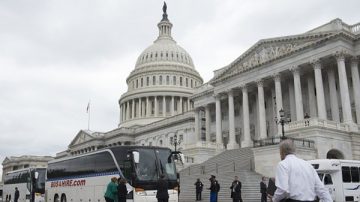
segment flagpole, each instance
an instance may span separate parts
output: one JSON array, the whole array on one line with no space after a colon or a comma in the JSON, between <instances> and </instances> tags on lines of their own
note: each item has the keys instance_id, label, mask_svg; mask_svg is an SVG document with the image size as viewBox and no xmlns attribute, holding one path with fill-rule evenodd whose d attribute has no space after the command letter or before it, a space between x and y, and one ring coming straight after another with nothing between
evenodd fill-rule
<instances>
[{"instance_id":1,"label":"flagpole","mask_svg":"<svg viewBox=\"0 0 360 202\"><path fill-rule=\"evenodd\" d=\"M89 100L87 108L88 118L88 130L90 130L90 120L91 110L91 106L90 108L91 101Z\"/></svg>"}]
</instances>

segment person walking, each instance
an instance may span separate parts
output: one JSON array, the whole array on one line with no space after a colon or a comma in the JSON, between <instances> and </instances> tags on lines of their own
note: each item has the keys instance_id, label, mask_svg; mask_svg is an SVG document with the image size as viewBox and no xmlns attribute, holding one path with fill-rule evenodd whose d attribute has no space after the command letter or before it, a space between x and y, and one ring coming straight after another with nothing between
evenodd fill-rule
<instances>
[{"instance_id":1,"label":"person walking","mask_svg":"<svg viewBox=\"0 0 360 202\"><path fill-rule=\"evenodd\" d=\"M267 202L267 188L266 183L266 179L263 175L262 180L260 183L260 188L261 198L261 202Z\"/></svg>"},{"instance_id":2,"label":"person walking","mask_svg":"<svg viewBox=\"0 0 360 202\"><path fill-rule=\"evenodd\" d=\"M234 180L231 185L230 190L231 188L231 197L233 200L233 202L242 202L241 191L242 184L241 183L238 178L238 176L235 176Z\"/></svg>"},{"instance_id":3,"label":"person walking","mask_svg":"<svg viewBox=\"0 0 360 202\"><path fill-rule=\"evenodd\" d=\"M117 185L116 183L117 179L116 177L112 177L110 182L107 186L107 187L104 197L106 202L115 202L115 201L117 198L117 194L118 190L117 189Z\"/></svg>"},{"instance_id":4,"label":"person walking","mask_svg":"<svg viewBox=\"0 0 360 202\"><path fill-rule=\"evenodd\" d=\"M168 190L168 182L165 178L165 175L161 173L160 178L157 183L157 192L156 197L158 201L159 202L168 202L169 197Z\"/></svg>"},{"instance_id":5,"label":"person walking","mask_svg":"<svg viewBox=\"0 0 360 202\"><path fill-rule=\"evenodd\" d=\"M302 159L298 158L295 154L295 147L292 140L288 139L281 142L279 146L280 152L281 162L279 162L277 167L276 172L275 184L277 188L273 196L271 197L273 202L285 201L288 202L311 202L316 201L316 196L323 202L332 202L332 200L329 191L325 188L323 184L320 180L317 173L310 163Z\"/></svg>"},{"instance_id":6,"label":"person walking","mask_svg":"<svg viewBox=\"0 0 360 202\"><path fill-rule=\"evenodd\" d=\"M218 198L218 193L220 189L220 185L216 179L216 176L212 175L211 176L209 179L210 183L211 183L210 188L208 188L210 191L210 202L217 202Z\"/></svg>"},{"instance_id":7,"label":"person walking","mask_svg":"<svg viewBox=\"0 0 360 202\"><path fill-rule=\"evenodd\" d=\"M128 191L127 193L126 180L122 178L119 178L118 181L117 194L118 198L118 202L126 202L126 198Z\"/></svg>"},{"instance_id":8,"label":"person walking","mask_svg":"<svg viewBox=\"0 0 360 202\"><path fill-rule=\"evenodd\" d=\"M199 178L198 178L194 185L195 185L196 189L196 201L201 201L202 199L201 200L202 196L201 198L202 194L201 196L203 189L203 184L200 180Z\"/></svg>"},{"instance_id":9,"label":"person walking","mask_svg":"<svg viewBox=\"0 0 360 202\"><path fill-rule=\"evenodd\" d=\"M15 187L14 201L14 202L18 202L19 197L20 195L19 191L17 187Z\"/></svg>"}]
</instances>

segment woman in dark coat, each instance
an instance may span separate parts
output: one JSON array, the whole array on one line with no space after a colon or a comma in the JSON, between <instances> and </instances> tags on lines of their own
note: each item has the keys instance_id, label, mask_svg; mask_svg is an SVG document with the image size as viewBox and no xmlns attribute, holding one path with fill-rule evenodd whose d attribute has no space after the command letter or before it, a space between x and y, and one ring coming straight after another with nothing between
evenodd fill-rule
<instances>
[{"instance_id":1,"label":"woman in dark coat","mask_svg":"<svg viewBox=\"0 0 360 202\"><path fill-rule=\"evenodd\" d=\"M162 174L161 173L160 178L157 183L157 192L156 197L158 200L158 202L168 202L169 197L168 190L168 183L166 179L164 174Z\"/></svg>"},{"instance_id":2,"label":"woman in dark coat","mask_svg":"<svg viewBox=\"0 0 360 202\"><path fill-rule=\"evenodd\" d=\"M121 178L119 178L118 181L118 202L126 202L127 190L126 184L126 180Z\"/></svg>"}]
</instances>

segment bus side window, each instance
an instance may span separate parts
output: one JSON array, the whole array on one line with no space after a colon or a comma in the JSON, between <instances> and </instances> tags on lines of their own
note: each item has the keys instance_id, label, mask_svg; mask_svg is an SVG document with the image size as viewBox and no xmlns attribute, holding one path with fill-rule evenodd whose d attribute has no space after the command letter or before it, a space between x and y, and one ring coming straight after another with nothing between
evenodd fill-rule
<instances>
[{"instance_id":1,"label":"bus side window","mask_svg":"<svg viewBox=\"0 0 360 202\"><path fill-rule=\"evenodd\" d=\"M359 182L359 168L357 167L351 167L351 174L352 182Z\"/></svg>"},{"instance_id":2,"label":"bus side window","mask_svg":"<svg viewBox=\"0 0 360 202\"><path fill-rule=\"evenodd\" d=\"M351 180L350 167L346 166L342 166L342 174L343 182L351 182Z\"/></svg>"},{"instance_id":3,"label":"bus side window","mask_svg":"<svg viewBox=\"0 0 360 202\"><path fill-rule=\"evenodd\" d=\"M330 174L326 174L324 178L324 184L327 185L333 184L332 179Z\"/></svg>"}]
</instances>

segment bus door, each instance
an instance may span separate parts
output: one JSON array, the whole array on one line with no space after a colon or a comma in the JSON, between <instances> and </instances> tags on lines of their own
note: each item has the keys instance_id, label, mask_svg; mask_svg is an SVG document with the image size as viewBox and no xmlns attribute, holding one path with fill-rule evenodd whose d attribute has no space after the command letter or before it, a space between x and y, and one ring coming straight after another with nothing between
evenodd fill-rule
<instances>
[{"instance_id":1,"label":"bus door","mask_svg":"<svg viewBox=\"0 0 360 202\"><path fill-rule=\"evenodd\" d=\"M341 190L336 190L335 184L333 182L332 176L329 174L324 174L323 182L326 188L328 189L331 196L334 201L336 196L336 191L340 191Z\"/></svg>"}]
</instances>

